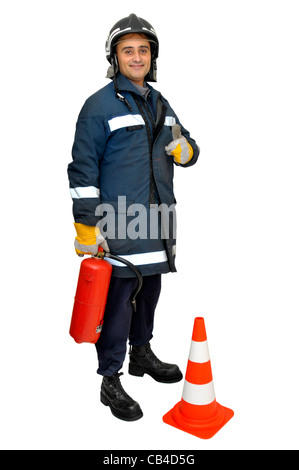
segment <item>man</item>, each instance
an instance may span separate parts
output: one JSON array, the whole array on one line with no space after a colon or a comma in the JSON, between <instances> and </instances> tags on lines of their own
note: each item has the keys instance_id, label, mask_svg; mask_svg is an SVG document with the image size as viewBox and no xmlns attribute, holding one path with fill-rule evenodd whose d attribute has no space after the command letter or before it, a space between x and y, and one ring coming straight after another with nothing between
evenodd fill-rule
<instances>
[{"instance_id":1,"label":"man","mask_svg":"<svg viewBox=\"0 0 299 470\"><path fill-rule=\"evenodd\" d=\"M120 419L131 421L141 418L143 414L139 405L123 389L120 380L122 366L125 358L128 338L130 346L129 374L142 377L146 373L158 382L173 383L182 379L182 374L177 365L164 363L157 358L151 349L150 342L153 336L154 315L161 288L161 274L175 271L175 199L173 191L173 165L185 167L193 165L198 157L199 149L164 97L146 82L156 81L156 60L158 56L159 44L156 33L148 22L132 14L117 23L111 30L106 43L106 54L110 65L107 76L113 81L90 97L85 103L78 118L72 155L73 159L68 168L76 231L75 248L78 255L96 254L100 246L106 251L119 255L136 266L143 277L143 285L137 297L137 311L133 309L130 299L137 285L136 275L127 267L111 259L113 270L106 307L103 329L96 347L99 364L97 372L103 376L101 388L101 400L103 404L109 406L113 414Z\"/></svg>"}]
</instances>

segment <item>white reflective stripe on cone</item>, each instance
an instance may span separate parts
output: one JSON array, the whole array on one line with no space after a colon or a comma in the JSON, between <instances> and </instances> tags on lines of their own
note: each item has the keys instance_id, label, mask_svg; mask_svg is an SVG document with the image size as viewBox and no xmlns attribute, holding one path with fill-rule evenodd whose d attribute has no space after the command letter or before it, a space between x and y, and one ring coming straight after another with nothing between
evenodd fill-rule
<instances>
[{"instance_id":1,"label":"white reflective stripe on cone","mask_svg":"<svg viewBox=\"0 0 299 470\"><path fill-rule=\"evenodd\" d=\"M189 360L193 362L200 363L205 363L209 361L210 359L208 345L207 341L199 342L195 341L191 341L191 344L189 356Z\"/></svg>"},{"instance_id":2,"label":"white reflective stripe on cone","mask_svg":"<svg viewBox=\"0 0 299 470\"><path fill-rule=\"evenodd\" d=\"M182 397L187 403L195 405L207 405L212 403L215 399L215 393L213 381L207 384L202 385L192 384L185 380Z\"/></svg>"},{"instance_id":3,"label":"white reflective stripe on cone","mask_svg":"<svg viewBox=\"0 0 299 470\"><path fill-rule=\"evenodd\" d=\"M87 187L82 187L70 188L70 192L73 199L90 198L98 198L100 194L100 189L93 186L89 186Z\"/></svg>"},{"instance_id":4,"label":"white reflective stripe on cone","mask_svg":"<svg viewBox=\"0 0 299 470\"><path fill-rule=\"evenodd\" d=\"M125 259L126 260L137 266L139 265L143 265L161 263L167 261L167 255L165 249L164 251L144 253L140 254L124 255L119 254L118 256ZM113 265L116 266L121 267L125 267L127 266L116 260L108 258L104 258Z\"/></svg>"}]
</instances>

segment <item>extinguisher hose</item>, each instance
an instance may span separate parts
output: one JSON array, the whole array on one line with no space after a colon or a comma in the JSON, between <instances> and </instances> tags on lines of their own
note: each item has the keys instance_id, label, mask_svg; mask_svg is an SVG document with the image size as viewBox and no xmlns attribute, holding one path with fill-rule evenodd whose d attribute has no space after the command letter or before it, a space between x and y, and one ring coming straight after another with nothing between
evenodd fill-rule
<instances>
[{"instance_id":1,"label":"extinguisher hose","mask_svg":"<svg viewBox=\"0 0 299 470\"><path fill-rule=\"evenodd\" d=\"M133 270L137 277L138 281L138 285L132 296L131 302L133 306L134 311L136 312L137 308L136 302L136 298L138 294L142 287L143 281L142 275L135 265L123 258L113 254L109 252L100 252L99 251L98 256L102 258L110 258L124 264L128 267Z\"/></svg>"}]
</instances>

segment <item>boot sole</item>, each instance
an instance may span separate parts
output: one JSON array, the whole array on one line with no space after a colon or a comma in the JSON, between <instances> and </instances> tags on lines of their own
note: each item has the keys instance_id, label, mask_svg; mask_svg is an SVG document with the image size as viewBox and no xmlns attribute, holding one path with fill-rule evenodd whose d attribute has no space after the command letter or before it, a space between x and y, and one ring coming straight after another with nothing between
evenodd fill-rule
<instances>
[{"instance_id":1,"label":"boot sole","mask_svg":"<svg viewBox=\"0 0 299 470\"><path fill-rule=\"evenodd\" d=\"M150 376L156 381L160 383L176 383L182 380L183 376L182 374L178 375L174 377L165 377L163 378L152 373L147 371L143 368L129 364L129 368L128 370L129 374L135 376L139 377L143 377L145 375L143 374L148 374Z\"/></svg>"},{"instance_id":2,"label":"boot sole","mask_svg":"<svg viewBox=\"0 0 299 470\"><path fill-rule=\"evenodd\" d=\"M106 396L101 392L100 396L100 400L103 405L108 406L110 407L111 413L117 418L126 421L135 421L141 419L143 416L143 412L131 417L125 416L120 413L113 408L113 407Z\"/></svg>"}]
</instances>

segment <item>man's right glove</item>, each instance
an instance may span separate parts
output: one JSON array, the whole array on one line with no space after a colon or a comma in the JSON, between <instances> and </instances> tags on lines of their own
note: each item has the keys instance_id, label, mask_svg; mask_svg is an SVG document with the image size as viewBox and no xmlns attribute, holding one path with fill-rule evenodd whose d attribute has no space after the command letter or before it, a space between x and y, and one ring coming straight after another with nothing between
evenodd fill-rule
<instances>
[{"instance_id":1,"label":"man's right glove","mask_svg":"<svg viewBox=\"0 0 299 470\"><path fill-rule=\"evenodd\" d=\"M98 252L98 247L101 246L105 252L110 252L109 247L104 237L102 236L98 227L90 226L85 225L80 223L74 223L77 232L77 236L75 239L75 249L77 254L82 257L87 254L92 255L96 255Z\"/></svg>"}]
</instances>

